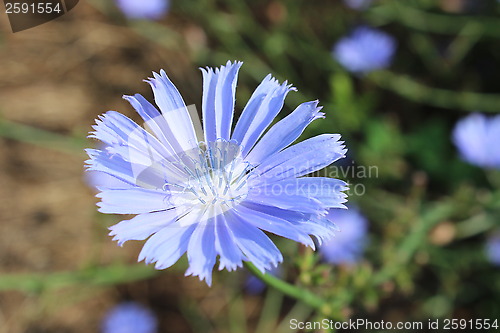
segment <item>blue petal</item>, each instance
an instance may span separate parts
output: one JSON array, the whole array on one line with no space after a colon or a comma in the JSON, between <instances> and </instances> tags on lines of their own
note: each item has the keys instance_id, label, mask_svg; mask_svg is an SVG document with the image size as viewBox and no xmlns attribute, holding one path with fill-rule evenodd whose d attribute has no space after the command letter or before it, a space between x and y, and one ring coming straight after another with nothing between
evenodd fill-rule
<instances>
[{"instance_id":1,"label":"blue petal","mask_svg":"<svg viewBox=\"0 0 500 333\"><path fill-rule=\"evenodd\" d=\"M203 91L202 108L205 138L205 142L211 142L221 138L226 140L230 140L230 133L233 119L235 100L235 95L238 72L243 62L235 62L233 65L229 60L225 66L222 66L214 71L210 68L202 69L203 79Z\"/></svg>"},{"instance_id":2,"label":"blue petal","mask_svg":"<svg viewBox=\"0 0 500 333\"><path fill-rule=\"evenodd\" d=\"M215 217L215 246L216 250L219 255L219 270L226 268L230 271L234 270L239 267L242 267L243 254L242 254L240 249L237 247L234 236L229 226L230 221L227 221L225 214L220 214Z\"/></svg>"},{"instance_id":3,"label":"blue petal","mask_svg":"<svg viewBox=\"0 0 500 333\"><path fill-rule=\"evenodd\" d=\"M162 184L161 179L171 182L181 181L187 177L186 173L174 165L171 160L178 160L179 156L173 156L166 146L161 143L153 136L127 117L114 111L111 111L101 116L94 127L94 131L89 136L100 140L107 144L105 148L110 156L119 156L125 161L130 163L130 176L138 178L144 178L149 174L156 174ZM153 185L150 181L148 185ZM162 187L161 183L158 187Z\"/></svg>"},{"instance_id":4,"label":"blue petal","mask_svg":"<svg viewBox=\"0 0 500 333\"><path fill-rule=\"evenodd\" d=\"M243 146L242 153L244 157L252 148L263 132L271 123L283 106L286 95L291 91L296 90L285 82L280 85L279 82L270 75L268 75L257 88L252 95L244 109L241 116L238 121L233 132L232 139L235 140Z\"/></svg>"},{"instance_id":5,"label":"blue petal","mask_svg":"<svg viewBox=\"0 0 500 333\"><path fill-rule=\"evenodd\" d=\"M309 214L281 209L277 207L247 202L244 202L239 205L250 209L264 213L287 221L294 225L292 226L303 234L309 234L315 236L321 243L321 240L330 238L338 229L334 223L325 217L317 214ZM302 242L307 245L309 245L314 248L314 245Z\"/></svg>"},{"instance_id":6,"label":"blue petal","mask_svg":"<svg viewBox=\"0 0 500 333\"><path fill-rule=\"evenodd\" d=\"M115 225L111 226L109 235L114 236L113 240L117 240L119 245L122 246L126 241L133 240L143 240L174 222L181 212L177 210L173 209L160 212L141 214L129 220L125 220Z\"/></svg>"},{"instance_id":7,"label":"blue petal","mask_svg":"<svg viewBox=\"0 0 500 333\"><path fill-rule=\"evenodd\" d=\"M152 190L137 188L130 188L126 189L112 189L104 190L95 196L102 199L98 204L100 213L121 214L139 214L170 209L174 207L168 201L170 195L164 191Z\"/></svg>"},{"instance_id":8,"label":"blue petal","mask_svg":"<svg viewBox=\"0 0 500 333\"><path fill-rule=\"evenodd\" d=\"M300 229L304 232L314 236L317 240L320 245L331 238L335 233L339 231L338 227L331 221L325 217L311 217L310 220L300 225Z\"/></svg>"},{"instance_id":9,"label":"blue petal","mask_svg":"<svg viewBox=\"0 0 500 333\"><path fill-rule=\"evenodd\" d=\"M301 196L314 199L320 202L326 207L331 208L344 208L346 207L342 204L346 202L347 195L342 192L348 190L347 183L341 180L323 177L304 177L282 180L275 182L261 182L262 180L258 178L253 179L249 186L251 189L249 194L253 196L262 195L267 198L270 195L274 194L275 196L280 195L284 197L294 197Z\"/></svg>"},{"instance_id":10,"label":"blue petal","mask_svg":"<svg viewBox=\"0 0 500 333\"><path fill-rule=\"evenodd\" d=\"M129 102L143 119L145 122L146 128L150 128L155 135L158 140L164 145L167 150L169 154L174 155L175 151L166 134L170 134L170 130L168 125L165 119L161 113L148 101L140 94L137 94L133 96L123 96L123 98Z\"/></svg>"},{"instance_id":11,"label":"blue petal","mask_svg":"<svg viewBox=\"0 0 500 333\"><path fill-rule=\"evenodd\" d=\"M320 111L322 107L318 107L318 101L309 102L303 103L296 108L296 110L273 126L260 140L251 151L245 159L252 165L258 165L266 158L280 151L295 141L309 124L316 119L325 117Z\"/></svg>"},{"instance_id":12,"label":"blue petal","mask_svg":"<svg viewBox=\"0 0 500 333\"><path fill-rule=\"evenodd\" d=\"M228 223L230 220L230 228L233 233L236 244L246 257L250 261L264 274L266 270L270 270L278 265L283 259L282 255L273 242L261 231L257 228L249 224L244 221L231 210L226 212L228 219Z\"/></svg>"},{"instance_id":13,"label":"blue petal","mask_svg":"<svg viewBox=\"0 0 500 333\"><path fill-rule=\"evenodd\" d=\"M100 189L112 189L110 188L121 189L132 188L135 186L124 182L115 177L109 175L109 174L99 171L86 170L84 177L85 182L92 188L95 189L99 188Z\"/></svg>"},{"instance_id":14,"label":"blue petal","mask_svg":"<svg viewBox=\"0 0 500 333\"><path fill-rule=\"evenodd\" d=\"M196 226L194 223L186 226L180 226L178 222L176 222L164 227L147 240L138 258L139 261L145 260L147 264L154 262L156 262L155 269L164 269L169 267L176 263L179 259L187 250L189 240Z\"/></svg>"},{"instance_id":15,"label":"blue petal","mask_svg":"<svg viewBox=\"0 0 500 333\"><path fill-rule=\"evenodd\" d=\"M119 154L114 154L107 151L104 151L92 149L87 149L90 159L85 162L88 164L88 170L99 171L104 172L114 177L135 187L139 186L144 188L153 189L157 189L162 188L166 181L175 177L171 177L172 173L167 173L168 169L159 164L147 165L132 163L123 159ZM141 152L137 152L135 155L140 156ZM111 147L106 148L111 150Z\"/></svg>"},{"instance_id":16,"label":"blue petal","mask_svg":"<svg viewBox=\"0 0 500 333\"><path fill-rule=\"evenodd\" d=\"M95 138L105 143L109 146L129 146L141 150L151 151L156 155L167 157L170 155L163 145L158 140L129 118L115 111L109 111L100 116L93 127L94 131L90 133L89 138Z\"/></svg>"},{"instance_id":17,"label":"blue petal","mask_svg":"<svg viewBox=\"0 0 500 333\"><path fill-rule=\"evenodd\" d=\"M190 238L187 252L189 267L185 274L186 276L190 275L199 276L200 281L205 280L208 286L211 286L213 269L216 260L215 237L214 228L215 224L213 220L210 220L202 223L198 223L196 228Z\"/></svg>"},{"instance_id":18,"label":"blue petal","mask_svg":"<svg viewBox=\"0 0 500 333\"><path fill-rule=\"evenodd\" d=\"M125 159L131 162L135 162L147 164L149 162L142 162L143 156L147 156L146 160L149 161L153 160L157 161L165 159L171 155L166 149L158 140L129 118L119 113L113 111L109 111L103 115L99 116L99 120L96 120L96 125L93 126L94 130L88 137L95 138L103 142L107 145L106 149L114 149L117 153L121 149L120 155ZM129 148L133 149L141 155L125 150Z\"/></svg>"},{"instance_id":19,"label":"blue petal","mask_svg":"<svg viewBox=\"0 0 500 333\"><path fill-rule=\"evenodd\" d=\"M303 196L283 193L281 190L275 191L272 187L251 189L245 200L247 201L267 205L274 206L283 209L296 211L305 213L326 214L326 207L319 201L314 198L310 198Z\"/></svg>"},{"instance_id":20,"label":"blue petal","mask_svg":"<svg viewBox=\"0 0 500 333\"><path fill-rule=\"evenodd\" d=\"M307 233L304 233L292 223L279 217L267 214L261 211L248 208L241 204L234 209L235 214L241 219L250 225L255 227L275 234L304 244L314 248L314 243Z\"/></svg>"},{"instance_id":21,"label":"blue petal","mask_svg":"<svg viewBox=\"0 0 500 333\"><path fill-rule=\"evenodd\" d=\"M98 171L103 172L118 179L119 180L131 185L132 186L136 186L136 178L133 173L130 163L126 161L120 156L114 156L105 151L94 149L86 149L87 154L89 155L90 159L85 161L88 170Z\"/></svg>"},{"instance_id":22,"label":"blue petal","mask_svg":"<svg viewBox=\"0 0 500 333\"><path fill-rule=\"evenodd\" d=\"M344 149L343 141L339 141L341 135L335 134L323 134L304 141L290 147L270 157L264 161L258 167L253 170L253 174L250 176L252 181L268 182L270 183L276 181L293 177L299 177L321 169L329 165L339 159L345 157L346 149Z\"/></svg>"},{"instance_id":23,"label":"blue petal","mask_svg":"<svg viewBox=\"0 0 500 333\"><path fill-rule=\"evenodd\" d=\"M160 70L160 74L153 73L154 78L151 78L147 81L152 87L156 103L160 109L168 127L165 134L177 153L187 151L196 147L198 143L196 137L194 126L186 106L179 92L167 76L164 70Z\"/></svg>"}]
</instances>

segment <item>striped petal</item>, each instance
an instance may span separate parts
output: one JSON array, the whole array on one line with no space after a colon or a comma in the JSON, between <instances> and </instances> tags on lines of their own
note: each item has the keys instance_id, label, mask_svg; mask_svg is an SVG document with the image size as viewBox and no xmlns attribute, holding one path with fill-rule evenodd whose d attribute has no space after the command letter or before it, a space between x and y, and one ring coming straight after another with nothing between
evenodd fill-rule
<instances>
[{"instance_id":1,"label":"striped petal","mask_svg":"<svg viewBox=\"0 0 500 333\"><path fill-rule=\"evenodd\" d=\"M268 157L280 151L295 141L309 124L316 119L325 117L320 111L322 107L318 107L318 101L309 102L303 103L296 108L296 110L273 126L259 141L245 159L254 166L259 164Z\"/></svg>"},{"instance_id":2,"label":"striped petal","mask_svg":"<svg viewBox=\"0 0 500 333\"><path fill-rule=\"evenodd\" d=\"M233 118L235 102L235 96L238 72L243 62L236 62L232 64L229 60L226 65L214 70L210 68L202 69L203 79L203 88L202 109L205 140L207 142L215 141L219 139L229 140Z\"/></svg>"},{"instance_id":3,"label":"striped petal","mask_svg":"<svg viewBox=\"0 0 500 333\"><path fill-rule=\"evenodd\" d=\"M244 157L249 152L265 130L272 122L283 106L286 95L291 91L297 90L286 82L280 85L279 82L270 75L268 75L257 88L252 95L244 109L241 116L236 125L232 137L232 139L240 143L243 147L243 153Z\"/></svg>"},{"instance_id":4,"label":"striped petal","mask_svg":"<svg viewBox=\"0 0 500 333\"><path fill-rule=\"evenodd\" d=\"M197 141L193 123L186 106L179 92L167 76L164 70L161 70L159 74L153 72L154 78L149 78L147 81L151 86L153 90L155 101L160 109L168 127L164 129L164 133L167 138L177 153L190 150L197 147Z\"/></svg>"},{"instance_id":5,"label":"striped petal","mask_svg":"<svg viewBox=\"0 0 500 333\"><path fill-rule=\"evenodd\" d=\"M259 177L261 182L272 182L293 177L300 177L321 169L329 165L339 159L345 157L346 149L344 149L343 141L339 141L341 136L337 134L323 134L304 141L290 147L264 161L254 170L252 178Z\"/></svg>"}]
</instances>

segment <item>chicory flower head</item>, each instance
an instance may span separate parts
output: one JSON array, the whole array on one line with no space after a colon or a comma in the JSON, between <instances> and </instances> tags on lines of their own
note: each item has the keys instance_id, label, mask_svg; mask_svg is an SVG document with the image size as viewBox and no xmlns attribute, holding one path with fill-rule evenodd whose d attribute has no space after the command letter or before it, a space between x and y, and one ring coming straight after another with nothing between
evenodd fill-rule
<instances>
[{"instance_id":1,"label":"chicory flower head","mask_svg":"<svg viewBox=\"0 0 500 333\"><path fill-rule=\"evenodd\" d=\"M130 18L135 19L150 19L154 20L162 18L168 11L170 6L170 0L116 0L116 4L125 15Z\"/></svg>"},{"instance_id":2,"label":"chicory flower head","mask_svg":"<svg viewBox=\"0 0 500 333\"><path fill-rule=\"evenodd\" d=\"M372 2L374 0L344 0L345 5L352 9L359 10L367 8Z\"/></svg>"},{"instance_id":3,"label":"chicory flower head","mask_svg":"<svg viewBox=\"0 0 500 333\"><path fill-rule=\"evenodd\" d=\"M366 236L367 235L368 223L366 219L357 208L350 207L348 210L338 209L331 209L327 217L336 223L339 231L336 235L320 247L320 251L325 261L334 264L353 264L357 262L361 259L363 251L367 241Z\"/></svg>"},{"instance_id":4,"label":"chicory flower head","mask_svg":"<svg viewBox=\"0 0 500 333\"><path fill-rule=\"evenodd\" d=\"M158 324L155 315L147 308L135 302L125 302L116 306L107 313L102 323L102 333L156 333Z\"/></svg>"},{"instance_id":5,"label":"chicory flower head","mask_svg":"<svg viewBox=\"0 0 500 333\"><path fill-rule=\"evenodd\" d=\"M453 140L463 159L471 164L481 167L488 168L500 168L500 153L497 145L500 140L500 115L490 117L477 113L468 116L460 120L455 127L453 134Z\"/></svg>"},{"instance_id":6,"label":"chicory flower head","mask_svg":"<svg viewBox=\"0 0 500 333\"><path fill-rule=\"evenodd\" d=\"M103 171L127 184L119 187L99 187L100 212L118 214L139 214L110 227L110 233L120 245L129 240L147 240L138 258L148 263L156 262L156 269L164 269L173 265L186 251L189 265L186 275L194 275L211 284L213 266L219 256L219 271L225 268L230 271L242 266L243 261L250 261L263 272L277 266L284 258L263 230L314 247L310 234L320 241L331 236L335 225L325 217L330 208L345 207L347 184L340 180L322 177L304 177L345 156L346 150L338 134L323 134L290 146L311 122L324 116L317 101L302 103L289 115L265 132L281 109L287 94L295 89L286 82L281 84L269 74L254 91L233 129L236 84L241 62L228 63L224 67L202 69L203 77L202 111L204 132L203 139L197 139L192 120L183 99L163 70L148 80L160 111L140 95L124 96L144 120L147 131L121 113L110 111L99 117L89 137L99 139L106 146L101 149L88 149L88 170Z\"/></svg>"},{"instance_id":7,"label":"chicory flower head","mask_svg":"<svg viewBox=\"0 0 500 333\"><path fill-rule=\"evenodd\" d=\"M349 71L356 73L366 73L374 70L386 68L390 65L396 49L396 42L394 38L383 31L365 26L362 26L357 28L349 35L339 40L333 48L333 56L339 63Z\"/></svg>"},{"instance_id":8,"label":"chicory flower head","mask_svg":"<svg viewBox=\"0 0 500 333\"><path fill-rule=\"evenodd\" d=\"M496 235L491 237L487 240L485 251L486 249L486 254L489 261L493 264L497 266L500 266L500 235Z\"/></svg>"}]
</instances>

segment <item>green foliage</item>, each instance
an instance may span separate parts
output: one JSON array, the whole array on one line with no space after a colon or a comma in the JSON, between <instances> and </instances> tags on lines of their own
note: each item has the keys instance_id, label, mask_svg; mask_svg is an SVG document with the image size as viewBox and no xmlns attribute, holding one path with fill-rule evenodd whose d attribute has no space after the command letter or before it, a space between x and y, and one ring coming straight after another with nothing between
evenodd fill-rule
<instances>
[{"instance_id":1,"label":"green foliage","mask_svg":"<svg viewBox=\"0 0 500 333\"><path fill-rule=\"evenodd\" d=\"M249 269L277 290L268 290L263 297L259 322L255 326L258 332L287 331L289 318L346 320L351 317L392 320L391 313L404 319L425 321L429 318L497 318L500 311L500 272L484 258L485 239L500 228L500 173L475 168L462 161L451 141L451 131L458 118L471 111L500 112L499 67L484 69L483 56L495 64L499 63L500 7L494 0L478 8L475 14L451 14L438 5L439 1L379 1L365 12L354 12L344 7L340 1L278 1L204 0L200 1L173 1L172 19L182 19L201 29L208 43L185 55L193 66L217 66L232 58L246 62L238 88L237 106L240 111L255 85L269 72L281 79L286 78L300 89L287 99L286 111L307 100L319 99L327 118L313 123L303 136L327 132L341 133L346 140L354 166L377 166L377 177L348 179L366 186L365 194L352 197L370 220L370 241L363 260L355 266L334 266L324 263L316 253L285 242L280 246L286 256L283 279L262 275L250 264ZM399 43L397 56L392 68L357 77L345 71L330 55L332 44L359 22L369 22L394 33ZM56 288L79 283L106 285L148 278L152 275L149 269L130 267L130 274L123 275L121 266L46 275L0 275L0 289L32 292L42 288ZM0 136L67 152L79 153L84 138L66 137L27 126L0 121ZM185 51L181 28L169 27L163 22L140 22L128 22L128 27L144 38L155 40L160 49ZM229 332L243 332L248 322L241 285L227 283L233 295L228 298ZM191 321L216 322L214 318L197 310L194 304L182 304L183 315ZM236 273L223 274L215 284L233 280Z\"/></svg>"}]
</instances>

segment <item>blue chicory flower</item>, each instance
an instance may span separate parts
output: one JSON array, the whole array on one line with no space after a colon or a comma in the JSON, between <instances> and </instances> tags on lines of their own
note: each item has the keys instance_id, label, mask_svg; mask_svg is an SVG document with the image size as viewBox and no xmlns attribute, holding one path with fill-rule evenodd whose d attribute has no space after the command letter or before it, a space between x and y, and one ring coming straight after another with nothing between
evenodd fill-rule
<instances>
[{"instance_id":1,"label":"blue chicory flower","mask_svg":"<svg viewBox=\"0 0 500 333\"><path fill-rule=\"evenodd\" d=\"M367 241L367 235L368 223L366 219L357 208L350 207L348 210L340 209L331 209L327 217L336 223L339 232L320 247L321 254L326 261L333 264L353 264L357 262L361 259L363 251Z\"/></svg>"},{"instance_id":2,"label":"blue chicory flower","mask_svg":"<svg viewBox=\"0 0 500 333\"><path fill-rule=\"evenodd\" d=\"M394 38L383 31L365 26L357 27L350 35L339 40L335 45L333 49L333 56L340 64L348 70L355 73L366 73L374 70L386 68L390 65L396 49L396 42Z\"/></svg>"},{"instance_id":3,"label":"blue chicory flower","mask_svg":"<svg viewBox=\"0 0 500 333\"><path fill-rule=\"evenodd\" d=\"M500 140L500 115L489 117L478 113L474 113L460 120L457 124L453 132L453 140L463 159L471 164L486 168L500 168L500 153L496 145Z\"/></svg>"},{"instance_id":4,"label":"blue chicory flower","mask_svg":"<svg viewBox=\"0 0 500 333\"><path fill-rule=\"evenodd\" d=\"M158 324L157 319L151 310L135 302L125 302L116 306L107 313L102 323L102 333L156 333Z\"/></svg>"},{"instance_id":5,"label":"blue chicory flower","mask_svg":"<svg viewBox=\"0 0 500 333\"><path fill-rule=\"evenodd\" d=\"M344 4L350 8L353 9L357 10L361 10L366 8L371 4L373 0L344 0Z\"/></svg>"},{"instance_id":6,"label":"blue chicory flower","mask_svg":"<svg viewBox=\"0 0 500 333\"><path fill-rule=\"evenodd\" d=\"M491 237L487 240L487 241L485 249L488 260L493 264L497 266L500 266L500 235L496 235Z\"/></svg>"},{"instance_id":7,"label":"blue chicory flower","mask_svg":"<svg viewBox=\"0 0 500 333\"><path fill-rule=\"evenodd\" d=\"M204 133L203 141L197 139L191 117L181 96L163 70L148 80L161 113L141 95L125 96L142 118L148 131L118 112L110 111L99 117L89 137L101 140L105 145L105 149L88 149L88 169L104 172L119 179L127 184L119 187L100 187L99 211L103 213L139 215L110 227L110 233L120 245L129 240L147 240L138 258L148 263L156 262L156 269L169 268L187 251L189 267L185 274L197 276L211 286L212 270L219 255L219 271L225 268L230 271L242 266L243 261L251 261L262 273L276 266L284 259L279 251L263 230L314 247L310 234L320 240L330 237L334 231L334 224L325 217L329 208L345 208L347 184L340 180L322 177L303 177L327 166L345 156L346 150L338 134L322 134L289 147L313 120L324 117L317 101L302 103L293 112L264 133L283 106L285 97L294 88L286 82L281 84L269 74L254 92L232 131L237 76L242 62L229 63L217 69L203 69L203 86L202 109Z\"/></svg>"},{"instance_id":8,"label":"blue chicory flower","mask_svg":"<svg viewBox=\"0 0 500 333\"><path fill-rule=\"evenodd\" d=\"M128 17L134 19L149 19L156 20L162 18L168 11L170 7L170 0L116 0L116 3L120 10Z\"/></svg>"}]
</instances>

